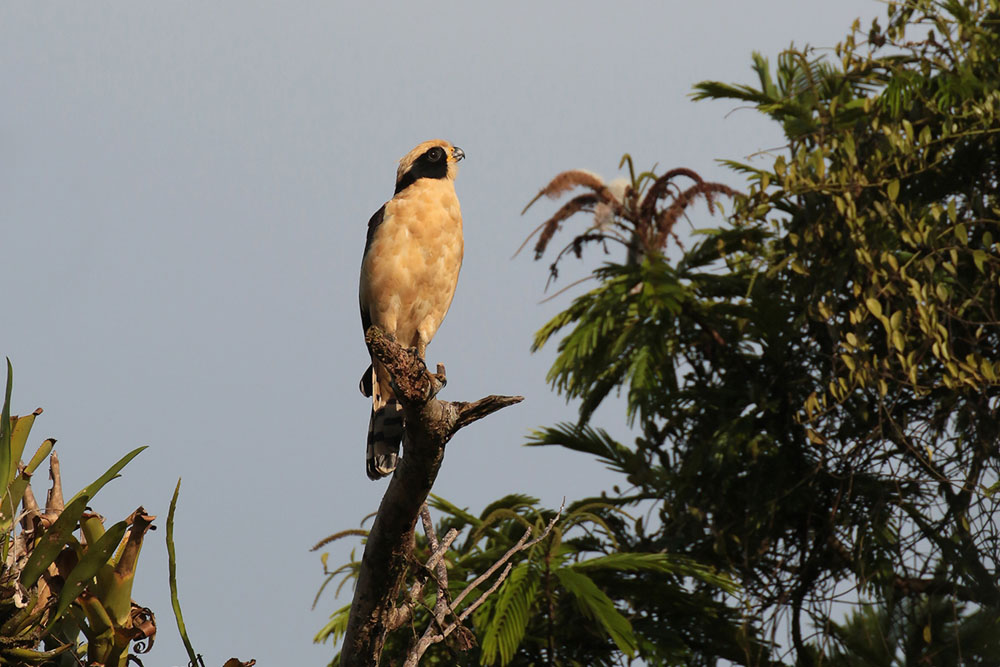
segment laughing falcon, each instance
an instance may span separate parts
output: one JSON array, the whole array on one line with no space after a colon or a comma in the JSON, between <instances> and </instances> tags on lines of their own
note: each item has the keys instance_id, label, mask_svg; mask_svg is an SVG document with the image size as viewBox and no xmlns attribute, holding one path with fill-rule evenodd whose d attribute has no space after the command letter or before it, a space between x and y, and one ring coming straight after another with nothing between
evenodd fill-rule
<instances>
[{"instance_id":1,"label":"laughing falcon","mask_svg":"<svg viewBox=\"0 0 1000 667\"><path fill-rule=\"evenodd\" d=\"M462 217L453 184L465 152L444 140L431 140L418 145L399 161L394 196L373 215L368 224L367 238L361 269L359 294L362 324L364 331L376 324L405 347L415 347L421 358L448 310L454 294L463 257ZM368 478L375 480L391 474L395 468L404 431L403 412L393 393L388 374L380 363L372 356L372 365L361 378L361 392L373 400L367 439L366 466Z\"/></svg>"}]
</instances>

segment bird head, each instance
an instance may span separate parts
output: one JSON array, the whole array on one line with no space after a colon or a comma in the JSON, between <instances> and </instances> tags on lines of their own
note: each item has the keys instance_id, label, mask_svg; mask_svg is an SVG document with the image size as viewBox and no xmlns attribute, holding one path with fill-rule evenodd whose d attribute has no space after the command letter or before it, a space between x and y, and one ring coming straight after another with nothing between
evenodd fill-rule
<instances>
[{"instance_id":1,"label":"bird head","mask_svg":"<svg viewBox=\"0 0 1000 667\"><path fill-rule=\"evenodd\" d=\"M458 171L457 163L465 157L464 151L445 140L437 139L423 142L414 148L401 159L397 170L396 191L398 193L421 178L444 179L454 181Z\"/></svg>"}]
</instances>

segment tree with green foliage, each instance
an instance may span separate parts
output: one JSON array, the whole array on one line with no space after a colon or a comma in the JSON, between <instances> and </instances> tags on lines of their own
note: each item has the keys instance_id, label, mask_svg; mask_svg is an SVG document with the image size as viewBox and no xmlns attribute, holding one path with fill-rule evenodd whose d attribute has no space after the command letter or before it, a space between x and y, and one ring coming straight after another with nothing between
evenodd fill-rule
<instances>
[{"instance_id":1,"label":"tree with green foliage","mask_svg":"<svg viewBox=\"0 0 1000 667\"><path fill-rule=\"evenodd\" d=\"M762 635L782 639L785 627L798 664L817 664L828 647L837 601L873 603L886 618L907 618L923 642L916 655L940 665L959 632L934 632L931 609L948 608L954 624L997 628L1000 606L997 510L1000 416L1000 199L1000 14L995 3L890 2L887 28L873 24L865 40L856 26L830 60L805 49L783 52L773 74L764 58L754 58L760 87L702 83L697 98L747 101L781 125L788 143L769 157L767 167L730 163L750 180L724 228L700 232L704 239L674 263L666 262L659 247L642 247L641 261L602 267L595 274L602 283L541 330L536 346L563 334L551 378L556 389L581 400L580 423L544 430L536 440L596 454L621 470L635 487L629 499L657 501L662 525L653 542L729 571L742 586L741 603ZM629 417L641 434L632 448L595 436L587 427L594 408L618 388L625 392ZM769 656L746 656L751 665L782 657L777 649ZM983 664L1000 662L995 645Z\"/></svg>"},{"instance_id":2,"label":"tree with green foliage","mask_svg":"<svg viewBox=\"0 0 1000 667\"><path fill-rule=\"evenodd\" d=\"M540 508L536 498L514 494L488 505L478 517L434 495L428 504L442 516L435 531L439 536L455 532L465 537L447 551L447 594L456 615L477 604L466 625L478 641L457 647L456 642L440 643L424 655L421 665L618 665L624 656L657 655L679 658L689 653L688 645L697 641L699 625L737 624L739 620L709 596L698 599L689 593L686 582L696 580L713 589L735 591L730 579L685 557L661 553L617 550L619 536L630 535L634 521L615 504L595 499L574 504L559 511ZM439 580L434 573L415 567L410 577L430 584L415 605L411 625L390 633L382 656L384 660L400 661L407 656L419 634L415 630L433 623L432 616ZM649 604L673 619L661 645L649 646L643 621L624 615L621 595L631 597L649 596ZM486 582L468 598L461 593L524 538L526 528L543 537L517 557L495 591ZM346 632L349 605L337 611L315 640L338 640ZM339 578L339 586L356 579L360 563L354 561L328 573L323 587ZM433 550L427 539L418 539L410 560L425 563ZM357 533L347 530L338 538Z\"/></svg>"},{"instance_id":3,"label":"tree with green foliage","mask_svg":"<svg viewBox=\"0 0 1000 667\"><path fill-rule=\"evenodd\" d=\"M635 174L619 189L581 170L560 174L540 194L556 196L584 188L538 228L537 257L578 213L591 221L558 252L551 271L592 244L622 244L625 258L592 271L597 284L541 329L534 346L556 343L559 351L549 376L555 390L580 403L579 420L538 430L531 444L564 447L597 457L624 475L624 491L574 503L572 509L600 502L607 529L591 530L548 561L550 569L601 558L645 558L658 553L714 574L712 581L651 569L590 578L635 639L627 651L581 609L519 602L526 579L508 579L474 619L481 647L468 664L618 664L638 655L648 664L843 665L1000 665L1000 526L996 521L1000 475L1000 21L998 2L913 0L889 3L887 20L862 31L858 26L826 57L809 48L788 49L771 65L755 55L756 85L698 84L696 98L747 103L781 126L787 144L749 163L728 163L747 180L722 227L696 230L695 244L666 257L674 226L694 202L735 194L686 170ZM612 394L621 394L634 443L619 442L596 424L595 410ZM468 516L469 539L448 551L448 562L478 573L475 557L492 539ZM572 585L556 577L552 597L574 601ZM545 548L514 564L527 576ZM624 518L636 508L655 517L645 523ZM508 644L488 653L501 627ZM557 647L581 647L583 654L559 654ZM726 574L738 588L717 585ZM515 515L539 510L509 506Z\"/></svg>"}]
</instances>

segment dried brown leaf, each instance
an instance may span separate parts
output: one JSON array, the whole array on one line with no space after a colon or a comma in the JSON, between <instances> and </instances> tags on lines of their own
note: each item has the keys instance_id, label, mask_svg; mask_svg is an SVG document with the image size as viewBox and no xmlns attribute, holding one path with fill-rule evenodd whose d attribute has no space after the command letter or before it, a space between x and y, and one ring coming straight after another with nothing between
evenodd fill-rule
<instances>
[{"instance_id":1,"label":"dried brown leaf","mask_svg":"<svg viewBox=\"0 0 1000 667\"><path fill-rule=\"evenodd\" d=\"M577 196L565 204L551 217L544 224L543 229L535 246L535 260L539 259L543 255L548 243L558 229L561 222L582 210L589 210L600 201L596 194L586 194Z\"/></svg>"},{"instance_id":2,"label":"dried brown leaf","mask_svg":"<svg viewBox=\"0 0 1000 667\"><path fill-rule=\"evenodd\" d=\"M131 640L136 643L133 648L134 653L139 654L149 653L155 640L156 630L155 616L151 610L132 601L130 613Z\"/></svg>"},{"instance_id":3,"label":"dried brown leaf","mask_svg":"<svg viewBox=\"0 0 1000 667\"><path fill-rule=\"evenodd\" d=\"M685 176L693 180L698 184L702 184L704 182L700 175L688 168L675 168L667 172L658 178L654 182L647 191L640 208L640 219L650 219L654 213L657 201L663 198L667 195L673 179L679 176Z\"/></svg>"},{"instance_id":4,"label":"dried brown leaf","mask_svg":"<svg viewBox=\"0 0 1000 667\"><path fill-rule=\"evenodd\" d=\"M665 245L667 237L674 234L673 228L677 221L687 208L701 196L706 199L710 212L714 212L713 201L713 195L722 194L732 197L739 193L722 183L711 183L701 182L691 187L679 194L671 205L657 216L655 241L656 247L661 248Z\"/></svg>"},{"instance_id":5,"label":"dried brown leaf","mask_svg":"<svg viewBox=\"0 0 1000 667\"><path fill-rule=\"evenodd\" d=\"M152 528L152 522L156 516L146 514L144 508L140 505L126 520L130 525L126 534L125 543L115 567L115 573L118 577L125 578L134 575L136 565L145 534Z\"/></svg>"},{"instance_id":6,"label":"dried brown leaf","mask_svg":"<svg viewBox=\"0 0 1000 667\"><path fill-rule=\"evenodd\" d=\"M56 452L52 451L49 458L49 476L52 482L51 487L47 495L45 512L42 519L44 525L49 526L57 520L64 508L64 499L61 481L61 474L59 460Z\"/></svg>"},{"instance_id":7,"label":"dried brown leaf","mask_svg":"<svg viewBox=\"0 0 1000 667\"><path fill-rule=\"evenodd\" d=\"M348 529L333 534L321 540L309 550L312 551L316 551L332 542L347 536L353 536L368 537L369 531L361 529Z\"/></svg>"},{"instance_id":8,"label":"dried brown leaf","mask_svg":"<svg viewBox=\"0 0 1000 667\"><path fill-rule=\"evenodd\" d=\"M522 211L522 215L539 199L543 196L547 196L551 198L556 198L562 194L576 187L589 187L596 193L605 188L603 180L595 174L582 170L570 170L561 173L554 177L550 183L540 190L538 194L528 203Z\"/></svg>"}]
</instances>

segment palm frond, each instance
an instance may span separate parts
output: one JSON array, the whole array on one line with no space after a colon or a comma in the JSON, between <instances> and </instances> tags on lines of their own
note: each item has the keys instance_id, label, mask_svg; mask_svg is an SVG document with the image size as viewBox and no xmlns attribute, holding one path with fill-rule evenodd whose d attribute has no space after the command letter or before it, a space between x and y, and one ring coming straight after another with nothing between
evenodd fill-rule
<instances>
[{"instance_id":1,"label":"palm frond","mask_svg":"<svg viewBox=\"0 0 1000 667\"><path fill-rule=\"evenodd\" d=\"M523 561L516 566L499 590L483 634L481 664L486 665L498 664L507 666L513 659L516 651L525 635L530 617L530 609L535 601L540 580L528 561Z\"/></svg>"},{"instance_id":2,"label":"palm frond","mask_svg":"<svg viewBox=\"0 0 1000 667\"><path fill-rule=\"evenodd\" d=\"M630 658L636 655L638 644L630 622L616 608L613 601L586 575L572 568L560 568L555 573L560 583L573 597L584 616L598 621L620 650Z\"/></svg>"}]
</instances>

